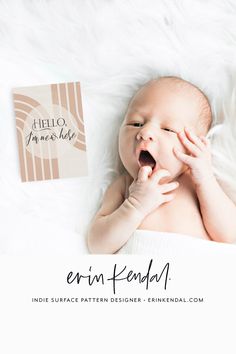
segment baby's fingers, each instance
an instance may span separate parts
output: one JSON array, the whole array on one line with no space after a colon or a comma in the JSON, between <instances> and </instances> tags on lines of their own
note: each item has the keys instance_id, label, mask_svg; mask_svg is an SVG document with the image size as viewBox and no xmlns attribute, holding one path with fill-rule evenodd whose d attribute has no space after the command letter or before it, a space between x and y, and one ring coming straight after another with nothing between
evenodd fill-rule
<instances>
[{"instance_id":1,"label":"baby's fingers","mask_svg":"<svg viewBox=\"0 0 236 354\"><path fill-rule=\"evenodd\" d=\"M191 165L194 160L194 158L188 155L181 152L181 151L174 147L173 150L175 154L175 155L179 160L188 165L191 166Z\"/></svg>"},{"instance_id":2,"label":"baby's fingers","mask_svg":"<svg viewBox=\"0 0 236 354\"><path fill-rule=\"evenodd\" d=\"M149 176L152 172L152 168L149 166L142 166L139 170L137 180L139 182L145 182L148 178Z\"/></svg>"},{"instance_id":3,"label":"baby's fingers","mask_svg":"<svg viewBox=\"0 0 236 354\"><path fill-rule=\"evenodd\" d=\"M184 147L193 155L196 156L198 156L200 149L196 144L196 139L195 142L192 135L190 141L190 136L183 132L180 132L178 135L179 138ZM200 142L200 139L199 140Z\"/></svg>"},{"instance_id":4,"label":"baby's fingers","mask_svg":"<svg viewBox=\"0 0 236 354\"><path fill-rule=\"evenodd\" d=\"M155 182L160 183L161 181L162 180L162 183L166 183L166 181L163 181L162 179L166 178L170 177L170 173L169 171L164 169L161 169L157 171L152 174L151 179Z\"/></svg>"},{"instance_id":5,"label":"baby's fingers","mask_svg":"<svg viewBox=\"0 0 236 354\"><path fill-rule=\"evenodd\" d=\"M195 134L189 129L185 127L185 131L186 135L190 141L196 145L200 150L204 150L205 146L203 140L201 138L203 137L199 137Z\"/></svg>"},{"instance_id":6,"label":"baby's fingers","mask_svg":"<svg viewBox=\"0 0 236 354\"><path fill-rule=\"evenodd\" d=\"M173 193L171 194L163 195L163 203L165 203L171 201L175 198L175 194Z\"/></svg>"},{"instance_id":7,"label":"baby's fingers","mask_svg":"<svg viewBox=\"0 0 236 354\"><path fill-rule=\"evenodd\" d=\"M177 182L170 182L172 183L165 184L160 186L161 193L167 193L179 187L179 183Z\"/></svg>"}]
</instances>

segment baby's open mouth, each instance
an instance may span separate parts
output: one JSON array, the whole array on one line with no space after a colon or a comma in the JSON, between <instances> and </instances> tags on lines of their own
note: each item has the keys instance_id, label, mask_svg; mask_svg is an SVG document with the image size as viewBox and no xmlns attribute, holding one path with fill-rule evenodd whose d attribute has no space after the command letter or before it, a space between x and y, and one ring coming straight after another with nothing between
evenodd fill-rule
<instances>
[{"instance_id":1,"label":"baby's open mouth","mask_svg":"<svg viewBox=\"0 0 236 354\"><path fill-rule=\"evenodd\" d=\"M140 153L139 158L139 162L141 166L149 166L153 169L155 168L156 162L154 158L152 156L148 151L142 150Z\"/></svg>"}]
</instances>

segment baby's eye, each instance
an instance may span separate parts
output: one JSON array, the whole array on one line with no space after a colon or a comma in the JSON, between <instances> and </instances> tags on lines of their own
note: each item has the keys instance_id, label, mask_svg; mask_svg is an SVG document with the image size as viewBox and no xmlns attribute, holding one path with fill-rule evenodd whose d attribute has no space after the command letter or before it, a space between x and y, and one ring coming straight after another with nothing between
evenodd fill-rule
<instances>
[{"instance_id":1,"label":"baby's eye","mask_svg":"<svg viewBox=\"0 0 236 354\"><path fill-rule=\"evenodd\" d=\"M133 126L136 127L142 127L143 125L143 123L135 122L130 124Z\"/></svg>"},{"instance_id":2,"label":"baby's eye","mask_svg":"<svg viewBox=\"0 0 236 354\"><path fill-rule=\"evenodd\" d=\"M175 131L169 128L163 128L163 130L174 133L177 133Z\"/></svg>"}]
</instances>

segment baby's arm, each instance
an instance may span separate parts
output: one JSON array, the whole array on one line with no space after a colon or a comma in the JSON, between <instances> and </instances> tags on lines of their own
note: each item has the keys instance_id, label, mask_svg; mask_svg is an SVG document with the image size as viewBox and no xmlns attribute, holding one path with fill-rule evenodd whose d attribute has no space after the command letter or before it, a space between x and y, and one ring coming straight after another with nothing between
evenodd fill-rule
<instances>
[{"instance_id":1,"label":"baby's arm","mask_svg":"<svg viewBox=\"0 0 236 354\"><path fill-rule=\"evenodd\" d=\"M102 206L95 217L88 234L88 246L91 253L114 253L120 249L128 240L134 231L138 228L145 216L164 203L173 200L174 194L165 194L178 187L178 183L174 182L159 185L161 179L169 175L168 170L160 170L153 173L151 167L146 166L140 168L137 179L130 185L128 198L124 200L124 190L125 178L123 175L111 185L106 192Z\"/></svg>"},{"instance_id":2,"label":"baby's arm","mask_svg":"<svg viewBox=\"0 0 236 354\"><path fill-rule=\"evenodd\" d=\"M124 200L125 175L123 175L117 179L114 183L110 185L105 194L103 202L91 225L88 235L88 246L91 253L114 253L120 249L127 241L132 233L140 224L143 218L142 214L137 210L133 206L128 200L129 199Z\"/></svg>"},{"instance_id":3,"label":"baby's arm","mask_svg":"<svg viewBox=\"0 0 236 354\"><path fill-rule=\"evenodd\" d=\"M212 240L220 242L225 242L232 243L236 241L236 207L232 201L228 198L219 185L215 177L214 177L196 188L196 190L199 201L204 224Z\"/></svg>"},{"instance_id":4,"label":"baby's arm","mask_svg":"<svg viewBox=\"0 0 236 354\"><path fill-rule=\"evenodd\" d=\"M191 154L191 156L182 153L175 149L174 150L177 157L183 162L189 166L192 178L196 188L196 192L199 200L201 213L205 227L212 240L219 242L225 242L232 243L236 241L236 207L234 204L223 191L219 185L212 171L211 160L210 143L206 138L202 137L199 138L185 127L185 132L179 133L179 139L185 147Z\"/></svg>"}]
</instances>

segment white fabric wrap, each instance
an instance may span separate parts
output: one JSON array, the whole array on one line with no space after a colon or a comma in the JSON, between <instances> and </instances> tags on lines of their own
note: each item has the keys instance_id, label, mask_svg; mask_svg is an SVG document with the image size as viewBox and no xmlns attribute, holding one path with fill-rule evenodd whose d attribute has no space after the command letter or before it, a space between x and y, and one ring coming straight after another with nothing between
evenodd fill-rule
<instances>
[{"instance_id":1,"label":"white fabric wrap","mask_svg":"<svg viewBox=\"0 0 236 354\"><path fill-rule=\"evenodd\" d=\"M187 251L189 253L194 255L206 252L218 252L223 254L228 253L236 255L236 245L221 243L203 239L198 238L182 234L164 232L160 232L145 230L136 230L127 242L116 254L131 254L144 255L167 256L173 257L181 254L185 255Z\"/></svg>"}]
</instances>

